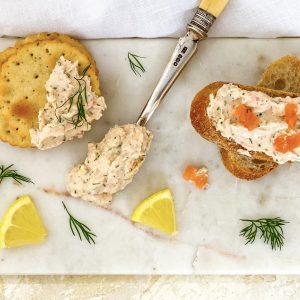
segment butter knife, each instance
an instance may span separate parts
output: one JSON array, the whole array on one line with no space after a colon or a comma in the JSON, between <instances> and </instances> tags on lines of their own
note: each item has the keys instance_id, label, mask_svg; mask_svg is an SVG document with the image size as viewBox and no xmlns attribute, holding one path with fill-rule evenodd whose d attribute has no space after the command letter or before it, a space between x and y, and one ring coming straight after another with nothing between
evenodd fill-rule
<instances>
[{"instance_id":1,"label":"butter knife","mask_svg":"<svg viewBox=\"0 0 300 300\"><path fill-rule=\"evenodd\" d=\"M208 31L216 19L226 6L229 0L203 0L197 10L197 11L192 20L187 26L187 32L185 36L180 38L172 55L158 83L146 104L136 123L138 125L145 126L151 117L152 115L184 68L193 56L197 49L199 41L206 39Z\"/></svg>"}]
</instances>

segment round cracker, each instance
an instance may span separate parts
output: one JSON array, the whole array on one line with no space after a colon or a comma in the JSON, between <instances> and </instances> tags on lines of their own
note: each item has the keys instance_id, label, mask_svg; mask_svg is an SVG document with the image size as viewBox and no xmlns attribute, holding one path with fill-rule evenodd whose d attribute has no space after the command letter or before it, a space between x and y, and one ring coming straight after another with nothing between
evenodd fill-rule
<instances>
[{"instance_id":1,"label":"round cracker","mask_svg":"<svg viewBox=\"0 0 300 300\"><path fill-rule=\"evenodd\" d=\"M96 63L93 57L92 56L83 44L79 41L67 35L58 33L56 32L51 33L45 32L29 35L24 38L20 39L15 43L15 47L18 48L24 45L24 44L45 40L54 40L52 39L58 40L62 42L68 43L73 46L76 47L89 57L91 63L96 69L98 73L98 71L96 67Z\"/></svg>"},{"instance_id":2,"label":"round cracker","mask_svg":"<svg viewBox=\"0 0 300 300\"><path fill-rule=\"evenodd\" d=\"M94 59L85 46L79 41L67 35L62 34L54 32L54 33L43 32L35 34L29 35L24 38L19 39L15 44L15 47L10 47L1 52L0 53L0 68L3 63L8 59L8 57L16 53L17 49L18 48L26 44L39 41L46 40L51 40L55 39L64 42L68 43L73 46L78 48L79 49L89 57L90 61L90 63L94 66L97 73L99 76L99 72L97 68L96 63Z\"/></svg>"},{"instance_id":3,"label":"round cracker","mask_svg":"<svg viewBox=\"0 0 300 300\"><path fill-rule=\"evenodd\" d=\"M6 48L4 51L0 52L0 69L2 65L2 64L12 55L16 53L17 49L14 47L8 47L10 48Z\"/></svg>"},{"instance_id":4,"label":"round cracker","mask_svg":"<svg viewBox=\"0 0 300 300\"><path fill-rule=\"evenodd\" d=\"M25 44L19 47L16 53L12 54L2 65L0 73L0 139L15 146L24 147L32 147L29 129L38 127L38 111L43 108L46 102L46 93L45 84L49 77L58 59L62 55L69 60L79 62L79 74L90 64L90 58L79 49L67 43L53 39L34 42ZM91 80L92 87L96 94L100 95L99 81L95 67L91 65L87 73Z\"/></svg>"}]
</instances>

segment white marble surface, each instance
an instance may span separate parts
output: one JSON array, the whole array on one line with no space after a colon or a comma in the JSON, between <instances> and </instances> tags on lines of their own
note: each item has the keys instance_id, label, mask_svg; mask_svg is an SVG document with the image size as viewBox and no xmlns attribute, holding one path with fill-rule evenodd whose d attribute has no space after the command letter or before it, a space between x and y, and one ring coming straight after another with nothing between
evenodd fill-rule
<instances>
[{"instance_id":1,"label":"white marble surface","mask_svg":"<svg viewBox=\"0 0 300 300\"><path fill-rule=\"evenodd\" d=\"M48 240L42 245L0 251L0 274L181 274L191 274L300 273L300 255L298 237L300 226L300 190L298 182L299 164L285 165L261 180L250 182L238 180L230 175L223 167L216 147L199 137L191 127L189 120L189 107L194 94L207 83L218 80L235 81L246 84L255 84L263 68L271 61L282 55L289 53L300 55L298 39L261 40L239 39L213 39L202 42L196 55L182 74L149 124L149 128L155 136L149 155L133 183L115 197L111 210L104 210L78 200L43 192L44 188L65 192L64 182L66 173L71 166L85 157L87 141L100 141L109 127L116 123L121 124L135 121L156 83L176 42L172 39L136 40L106 40L85 42L97 61L100 70L102 87L108 106L104 116L82 140L70 142L50 151L23 150L0 143L1 163L14 163L20 171L32 178L36 184L19 186L6 182L0 185L0 211L1 215L16 196L27 193L33 196L49 232ZM179 233L173 238L154 235L130 223L129 218L134 208L145 196L169 186L174 194ZM291 222L285 228L286 243L281 252L273 252L260 241L244 247L244 240L238 234L243 225L238 219L274 216L278 215ZM208 166L210 174L210 187L205 191L200 191L182 180L181 171L187 163L204 164ZM70 211L89 226L97 234L96 245L90 245L73 237L68 226L68 219L60 200L64 200ZM134 75L129 66L127 58L128 51L145 56L144 64L147 71L141 78ZM0 48L12 45L12 40L0 39Z\"/></svg>"}]
</instances>

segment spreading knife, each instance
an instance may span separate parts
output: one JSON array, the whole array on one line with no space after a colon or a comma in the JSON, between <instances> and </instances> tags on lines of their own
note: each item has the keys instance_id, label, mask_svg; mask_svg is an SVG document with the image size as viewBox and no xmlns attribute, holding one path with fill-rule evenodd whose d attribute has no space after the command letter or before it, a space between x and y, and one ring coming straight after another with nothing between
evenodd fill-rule
<instances>
[{"instance_id":1,"label":"spreading knife","mask_svg":"<svg viewBox=\"0 0 300 300\"><path fill-rule=\"evenodd\" d=\"M197 50L199 41L205 40L207 38L207 34L210 28L222 11L223 11L229 0L203 0L200 4L192 20L187 26L187 30L186 35L180 38L170 59L158 83L146 104L136 123L138 125L145 126L148 121L182 71Z\"/></svg>"},{"instance_id":2,"label":"spreading knife","mask_svg":"<svg viewBox=\"0 0 300 300\"><path fill-rule=\"evenodd\" d=\"M180 38L168 64L167 65L156 87L154 90L136 123L139 126L145 126L148 121L167 93L183 69L190 60L197 48L199 41L206 39L208 30L223 10L228 2L228 0L203 0L198 8L196 13L192 20L187 26L187 32L184 37ZM112 194L106 193L100 193L100 199L103 199L103 203L99 202L98 204L106 206L111 200ZM137 162L134 173L132 171L132 177L136 173L143 162L145 157L146 152ZM120 184L118 191L122 190L131 180L127 179L127 183ZM69 189L69 192L75 197L79 197L78 193L73 193ZM112 143L112 150L115 145L114 139L108 141ZM122 182L123 178L122 177L117 179ZM75 175L80 177L80 173ZM103 194L105 197L101 198ZM80 196L83 197L84 193Z\"/></svg>"}]
</instances>

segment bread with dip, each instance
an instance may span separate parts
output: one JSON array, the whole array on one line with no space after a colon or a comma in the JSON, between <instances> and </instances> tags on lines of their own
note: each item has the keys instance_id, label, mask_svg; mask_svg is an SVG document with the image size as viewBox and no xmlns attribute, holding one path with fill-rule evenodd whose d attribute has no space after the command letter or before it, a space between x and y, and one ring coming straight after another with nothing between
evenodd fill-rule
<instances>
[{"instance_id":1,"label":"bread with dip","mask_svg":"<svg viewBox=\"0 0 300 300\"><path fill-rule=\"evenodd\" d=\"M296 93L300 93L300 60L296 57L292 55L286 55L272 62L265 70L261 76L257 86L273 89ZM241 179L254 180L266 175L276 168L278 164L272 161L259 160L246 155L241 154L235 151L228 151L224 148L220 148L220 152L223 164L233 175Z\"/></svg>"},{"instance_id":2,"label":"bread with dip","mask_svg":"<svg viewBox=\"0 0 300 300\"><path fill-rule=\"evenodd\" d=\"M192 103L190 114L192 124L196 131L206 139L216 144L223 149L248 156L254 159L273 162L280 164L290 161L300 161L300 124L298 124L298 114L300 102L300 94L274 90L261 87L245 86L233 83L219 82L215 82L202 89L195 97Z\"/></svg>"}]
</instances>

